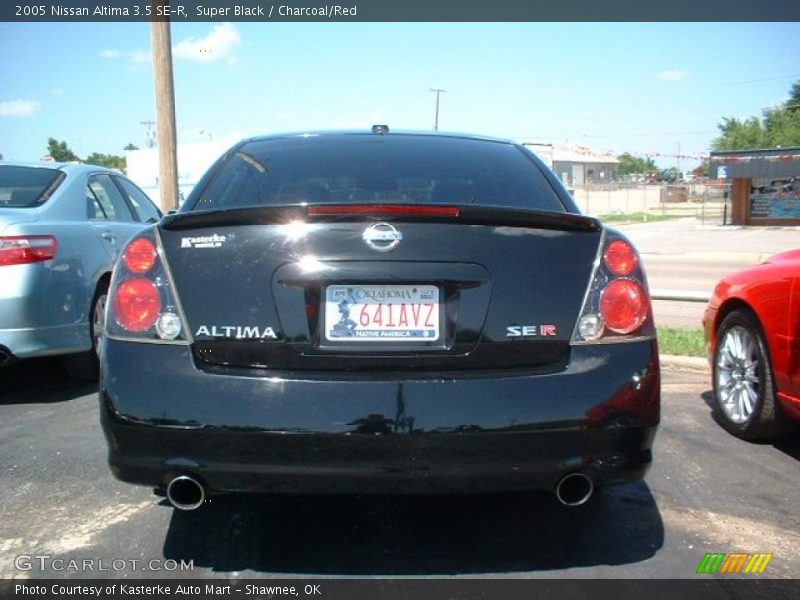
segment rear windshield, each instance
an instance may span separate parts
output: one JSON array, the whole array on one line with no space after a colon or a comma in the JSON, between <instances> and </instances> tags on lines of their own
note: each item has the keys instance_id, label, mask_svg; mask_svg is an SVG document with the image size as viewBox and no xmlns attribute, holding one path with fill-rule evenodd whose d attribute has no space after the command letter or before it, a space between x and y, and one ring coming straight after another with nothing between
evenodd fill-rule
<instances>
[{"instance_id":1,"label":"rear windshield","mask_svg":"<svg viewBox=\"0 0 800 600\"><path fill-rule=\"evenodd\" d=\"M247 142L230 155L207 187L199 193L191 210L204 210L263 205L307 203L395 203L488 205L565 212L565 208L537 165L525 152L512 144L461 138L389 134L384 136L353 134L279 138Z\"/></svg>"},{"instance_id":2,"label":"rear windshield","mask_svg":"<svg viewBox=\"0 0 800 600\"><path fill-rule=\"evenodd\" d=\"M39 206L47 200L60 182L64 175L62 171L56 169L18 166L0 166L0 207L23 208L29 208Z\"/></svg>"}]
</instances>

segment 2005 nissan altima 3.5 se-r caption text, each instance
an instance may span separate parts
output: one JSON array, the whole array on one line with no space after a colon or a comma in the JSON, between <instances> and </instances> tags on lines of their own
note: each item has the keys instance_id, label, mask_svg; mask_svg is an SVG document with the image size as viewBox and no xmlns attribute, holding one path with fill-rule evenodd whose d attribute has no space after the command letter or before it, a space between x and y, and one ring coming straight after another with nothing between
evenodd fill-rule
<instances>
[{"instance_id":1,"label":"2005 nissan altima 3.5 se-r caption text","mask_svg":"<svg viewBox=\"0 0 800 600\"><path fill-rule=\"evenodd\" d=\"M101 376L101 411L112 471L121 480L160 488L177 508L197 508L213 493L463 493L538 489L554 491L563 504L586 502L597 487L641 479L651 462L651 446L659 419L660 377L654 325L645 276L636 251L622 235L580 212L553 174L525 148L502 140L440 134L396 133L378 125L368 132L283 135L244 140L222 156L199 182L182 209L134 238L123 252L111 285Z\"/></svg>"}]
</instances>

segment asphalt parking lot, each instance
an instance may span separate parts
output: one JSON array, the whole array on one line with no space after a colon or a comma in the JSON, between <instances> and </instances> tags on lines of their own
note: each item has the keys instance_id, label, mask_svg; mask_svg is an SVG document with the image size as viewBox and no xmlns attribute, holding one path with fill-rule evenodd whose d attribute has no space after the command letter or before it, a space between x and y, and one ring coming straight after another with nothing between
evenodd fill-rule
<instances>
[{"instance_id":1,"label":"asphalt parking lot","mask_svg":"<svg viewBox=\"0 0 800 600\"><path fill-rule=\"evenodd\" d=\"M605 490L586 506L574 509L563 508L548 494L522 494L467 497L337 497L219 498L197 512L178 513L146 489L114 481L105 464L105 443L98 423L96 394L92 386L74 385L60 375L55 360L39 360L0 371L0 577L199 577L458 576L475 577L674 578L713 577L694 573L707 552L768 552L774 555L763 577L790 578L800 575L800 517L797 482L800 477L800 438L774 445L754 445L731 437L715 423L709 407L709 382L706 373L664 371L662 424L655 445L655 463L645 482ZM102 560L106 567L122 558L125 568L108 572L59 570L55 559ZM192 562L193 571L151 570L142 564L153 559ZM50 556L47 560L34 559L30 569L14 566L18 556Z\"/></svg>"}]
</instances>

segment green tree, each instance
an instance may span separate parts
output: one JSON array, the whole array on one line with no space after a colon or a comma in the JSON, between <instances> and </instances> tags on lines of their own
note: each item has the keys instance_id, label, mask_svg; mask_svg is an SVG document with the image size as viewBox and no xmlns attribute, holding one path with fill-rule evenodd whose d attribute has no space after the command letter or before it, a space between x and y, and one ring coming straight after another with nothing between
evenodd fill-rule
<instances>
[{"instance_id":1,"label":"green tree","mask_svg":"<svg viewBox=\"0 0 800 600\"><path fill-rule=\"evenodd\" d=\"M56 162L65 162L78 161L79 159L77 155L68 147L65 141L60 142L53 138L48 138L47 145L48 153Z\"/></svg>"},{"instance_id":2,"label":"green tree","mask_svg":"<svg viewBox=\"0 0 800 600\"><path fill-rule=\"evenodd\" d=\"M764 110L761 117L752 117L742 120L734 118L723 118L722 122L717 125L720 131L720 136L713 140L712 145L713 149L719 151L728 151L761 148L773 148L800 145L800 80L791 86L790 99L781 106Z\"/></svg>"},{"instance_id":3,"label":"green tree","mask_svg":"<svg viewBox=\"0 0 800 600\"><path fill-rule=\"evenodd\" d=\"M643 174L657 169L657 168L653 160L649 158L636 157L627 152L616 157L619 161L617 171L620 176L635 174Z\"/></svg>"},{"instance_id":4,"label":"green tree","mask_svg":"<svg viewBox=\"0 0 800 600\"><path fill-rule=\"evenodd\" d=\"M90 164L101 166L114 169L123 170L126 168L126 162L125 158L117 155L105 154L94 152L87 157L84 162Z\"/></svg>"},{"instance_id":5,"label":"green tree","mask_svg":"<svg viewBox=\"0 0 800 600\"><path fill-rule=\"evenodd\" d=\"M137 150L140 148L138 147L132 143L129 143L122 149L126 151L132 151Z\"/></svg>"},{"instance_id":6,"label":"green tree","mask_svg":"<svg viewBox=\"0 0 800 600\"><path fill-rule=\"evenodd\" d=\"M758 117L752 117L748 119L742 120L727 117L718 125L721 135L712 142L714 150L721 151L728 151L745 149L750 148L762 148L767 147L767 137L765 129L761 121Z\"/></svg>"},{"instance_id":7,"label":"green tree","mask_svg":"<svg viewBox=\"0 0 800 600\"><path fill-rule=\"evenodd\" d=\"M792 111L800 111L800 81L794 83L790 91L790 98L786 104L786 108Z\"/></svg>"},{"instance_id":8,"label":"green tree","mask_svg":"<svg viewBox=\"0 0 800 600\"><path fill-rule=\"evenodd\" d=\"M768 147L779 147L796 146L800 145L800 111L789 108L787 102L787 107L783 108L771 109L764 111L764 122L767 135L767 141Z\"/></svg>"}]
</instances>

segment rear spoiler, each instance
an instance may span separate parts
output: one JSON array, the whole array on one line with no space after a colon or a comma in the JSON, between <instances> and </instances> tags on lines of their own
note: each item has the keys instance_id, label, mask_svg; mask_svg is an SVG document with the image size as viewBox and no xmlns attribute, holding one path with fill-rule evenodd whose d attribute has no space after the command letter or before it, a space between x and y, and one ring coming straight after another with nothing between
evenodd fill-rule
<instances>
[{"instance_id":1,"label":"rear spoiler","mask_svg":"<svg viewBox=\"0 0 800 600\"><path fill-rule=\"evenodd\" d=\"M180 230L247 225L282 224L299 220L313 223L326 222L372 222L377 219L384 221L454 223L472 225L522 227L581 232L598 232L602 227L600 221L592 217L569 213L506 208L493 206L456 205L384 204L321 204L299 205L295 204L236 208L181 213L165 216L160 225L165 230Z\"/></svg>"}]
</instances>

